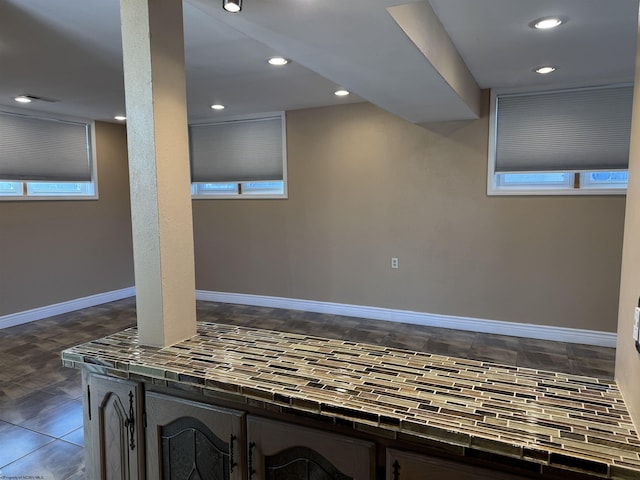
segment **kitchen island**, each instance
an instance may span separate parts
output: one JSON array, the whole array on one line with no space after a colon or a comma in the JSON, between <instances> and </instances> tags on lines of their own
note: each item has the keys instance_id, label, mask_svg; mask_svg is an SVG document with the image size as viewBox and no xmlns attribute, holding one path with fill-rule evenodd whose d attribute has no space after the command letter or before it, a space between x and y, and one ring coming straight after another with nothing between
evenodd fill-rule
<instances>
[{"instance_id":1,"label":"kitchen island","mask_svg":"<svg viewBox=\"0 0 640 480\"><path fill-rule=\"evenodd\" d=\"M202 478L313 478L340 478L401 480L415 478L479 479L556 478L640 478L640 442L616 384L594 378L501 365L360 343L260 329L198 322L198 335L164 349L140 346L135 328L65 350L61 355L65 366L83 369L86 453L88 478L106 471L135 478L186 478L194 472Z\"/></svg>"}]
</instances>

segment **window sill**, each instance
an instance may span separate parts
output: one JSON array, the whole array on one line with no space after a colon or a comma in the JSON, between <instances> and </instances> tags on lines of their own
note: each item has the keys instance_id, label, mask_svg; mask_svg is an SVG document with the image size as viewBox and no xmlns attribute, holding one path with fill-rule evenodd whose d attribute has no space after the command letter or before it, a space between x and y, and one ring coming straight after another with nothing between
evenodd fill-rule
<instances>
[{"instance_id":1,"label":"window sill","mask_svg":"<svg viewBox=\"0 0 640 480\"><path fill-rule=\"evenodd\" d=\"M280 200L284 200L288 199L288 195L271 195L249 194L244 194L240 195L236 194L220 195L208 195L192 195L192 200L252 200L261 199Z\"/></svg>"},{"instance_id":2,"label":"window sill","mask_svg":"<svg viewBox=\"0 0 640 480\"><path fill-rule=\"evenodd\" d=\"M626 195L627 191L626 188L585 188L581 189L569 188L537 188L533 189L529 188L500 188L498 189L489 187L487 191L487 196L581 196L606 195L610 196L615 195Z\"/></svg>"},{"instance_id":3,"label":"window sill","mask_svg":"<svg viewBox=\"0 0 640 480\"><path fill-rule=\"evenodd\" d=\"M9 195L0 195L0 202L9 201L19 202L24 201L88 201L99 200L99 196L97 194L95 195L69 196L70 195L49 196L41 195L43 196Z\"/></svg>"}]
</instances>

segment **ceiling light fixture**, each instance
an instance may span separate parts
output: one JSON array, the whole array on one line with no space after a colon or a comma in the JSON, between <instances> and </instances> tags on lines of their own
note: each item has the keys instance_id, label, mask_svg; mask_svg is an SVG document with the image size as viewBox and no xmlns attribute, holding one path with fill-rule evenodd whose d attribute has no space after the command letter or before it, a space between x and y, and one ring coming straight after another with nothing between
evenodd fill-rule
<instances>
[{"instance_id":1,"label":"ceiling light fixture","mask_svg":"<svg viewBox=\"0 0 640 480\"><path fill-rule=\"evenodd\" d=\"M118 115L114 116L114 119L118 121L124 121L126 120L126 116L122 115Z\"/></svg>"},{"instance_id":2,"label":"ceiling light fixture","mask_svg":"<svg viewBox=\"0 0 640 480\"><path fill-rule=\"evenodd\" d=\"M554 28L559 26L566 22L566 18L556 17L544 17L531 22L529 25L531 28L545 30Z\"/></svg>"},{"instance_id":3,"label":"ceiling light fixture","mask_svg":"<svg viewBox=\"0 0 640 480\"><path fill-rule=\"evenodd\" d=\"M551 66L542 66L534 69L535 72L539 74L544 75L551 73L557 70L557 67Z\"/></svg>"},{"instance_id":4,"label":"ceiling light fixture","mask_svg":"<svg viewBox=\"0 0 640 480\"><path fill-rule=\"evenodd\" d=\"M337 96L342 97L346 96L350 94L350 92L344 89L340 89L338 90L333 93Z\"/></svg>"},{"instance_id":5,"label":"ceiling light fixture","mask_svg":"<svg viewBox=\"0 0 640 480\"><path fill-rule=\"evenodd\" d=\"M242 10L242 0L223 0L223 8L228 12L232 13L236 13Z\"/></svg>"},{"instance_id":6,"label":"ceiling light fixture","mask_svg":"<svg viewBox=\"0 0 640 480\"><path fill-rule=\"evenodd\" d=\"M224 105L218 104L215 104L211 105L211 108L215 110L222 110L226 107Z\"/></svg>"},{"instance_id":7,"label":"ceiling light fixture","mask_svg":"<svg viewBox=\"0 0 640 480\"><path fill-rule=\"evenodd\" d=\"M273 66L282 66L287 65L290 61L287 59L283 57L279 57L275 56L277 57L272 57L268 59L268 63Z\"/></svg>"},{"instance_id":8,"label":"ceiling light fixture","mask_svg":"<svg viewBox=\"0 0 640 480\"><path fill-rule=\"evenodd\" d=\"M32 99L25 95L21 95L14 98L15 101L21 103L31 103L32 101Z\"/></svg>"}]
</instances>

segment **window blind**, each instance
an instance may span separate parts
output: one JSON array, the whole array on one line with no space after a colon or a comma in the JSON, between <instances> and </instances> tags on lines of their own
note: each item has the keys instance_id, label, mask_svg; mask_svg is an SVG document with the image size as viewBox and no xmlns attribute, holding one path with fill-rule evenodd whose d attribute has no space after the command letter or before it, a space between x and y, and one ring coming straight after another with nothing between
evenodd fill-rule
<instances>
[{"instance_id":1,"label":"window blind","mask_svg":"<svg viewBox=\"0 0 640 480\"><path fill-rule=\"evenodd\" d=\"M632 86L570 90L521 95L504 95L497 98L496 160L495 172L507 172L574 170L612 170L628 168L628 162L633 92Z\"/></svg>"},{"instance_id":2,"label":"window blind","mask_svg":"<svg viewBox=\"0 0 640 480\"><path fill-rule=\"evenodd\" d=\"M193 125L189 126L192 175L192 181L205 183L279 180L283 180L283 152L282 117L271 117L267 118L201 125Z\"/></svg>"},{"instance_id":3,"label":"window blind","mask_svg":"<svg viewBox=\"0 0 640 480\"><path fill-rule=\"evenodd\" d=\"M0 112L0 179L6 180L81 181L91 181L91 167L89 141L89 128L87 124L65 122Z\"/></svg>"}]
</instances>

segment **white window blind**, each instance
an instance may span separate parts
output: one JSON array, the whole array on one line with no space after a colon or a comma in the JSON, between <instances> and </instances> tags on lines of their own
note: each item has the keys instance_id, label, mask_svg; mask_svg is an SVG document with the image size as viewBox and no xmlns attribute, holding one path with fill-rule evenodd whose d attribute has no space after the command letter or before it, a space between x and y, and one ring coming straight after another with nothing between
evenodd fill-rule
<instances>
[{"instance_id":1,"label":"white window blind","mask_svg":"<svg viewBox=\"0 0 640 480\"><path fill-rule=\"evenodd\" d=\"M0 179L9 180L31 180L83 182L92 180L89 128L87 124L60 121L0 112Z\"/></svg>"},{"instance_id":2,"label":"white window blind","mask_svg":"<svg viewBox=\"0 0 640 480\"><path fill-rule=\"evenodd\" d=\"M199 125L189 125L192 181L205 183L224 182L268 181L280 181L284 179L283 166L283 116Z\"/></svg>"},{"instance_id":3,"label":"white window blind","mask_svg":"<svg viewBox=\"0 0 640 480\"><path fill-rule=\"evenodd\" d=\"M500 95L497 99L497 116L495 172L524 172L569 170L584 171L627 169L628 164L633 88L629 86L608 87L525 94Z\"/></svg>"}]
</instances>

